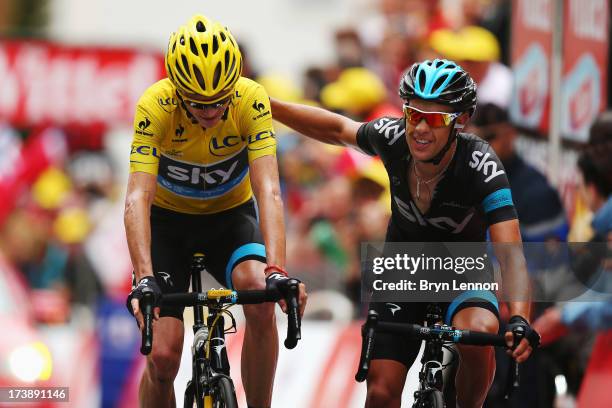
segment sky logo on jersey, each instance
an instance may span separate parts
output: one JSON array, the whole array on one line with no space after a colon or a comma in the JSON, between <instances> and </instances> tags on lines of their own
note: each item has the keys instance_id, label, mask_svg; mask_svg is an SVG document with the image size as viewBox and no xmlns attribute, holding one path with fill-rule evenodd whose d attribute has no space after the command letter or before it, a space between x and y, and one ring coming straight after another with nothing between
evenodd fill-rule
<instances>
[{"instance_id":1,"label":"sky logo on jersey","mask_svg":"<svg viewBox=\"0 0 612 408\"><path fill-rule=\"evenodd\" d=\"M457 234L463 231L470 221L474 214L473 210L468 213L461 222L457 222L453 219L449 217L433 217L429 218L422 216L420 212L411 200L408 204L397 197L393 197L399 213L405 218L411 222L424 226L431 225L439 229L449 231L454 234Z\"/></svg>"},{"instance_id":2,"label":"sky logo on jersey","mask_svg":"<svg viewBox=\"0 0 612 408\"><path fill-rule=\"evenodd\" d=\"M477 150L472 153L472 159L469 163L469 166L476 169L478 171L482 171L485 176L489 176L484 180L486 184L487 183L494 178L505 173L503 170L498 170L498 165L496 161L487 159L492 155L489 153L484 153Z\"/></svg>"},{"instance_id":3,"label":"sky logo on jersey","mask_svg":"<svg viewBox=\"0 0 612 408\"><path fill-rule=\"evenodd\" d=\"M394 144L399 138L405 134L405 129L400 129L400 121L395 119L381 118L375 125L374 123L374 128L388 140L388 145Z\"/></svg>"},{"instance_id":4,"label":"sky logo on jersey","mask_svg":"<svg viewBox=\"0 0 612 408\"><path fill-rule=\"evenodd\" d=\"M218 197L230 191L244 180L248 173L248 155L245 148L233 159L228 159L209 165L204 165L175 160L162 154L159 165L158 184L177 195L197 199L209 199Z\"/></svg>"}]
</instances>

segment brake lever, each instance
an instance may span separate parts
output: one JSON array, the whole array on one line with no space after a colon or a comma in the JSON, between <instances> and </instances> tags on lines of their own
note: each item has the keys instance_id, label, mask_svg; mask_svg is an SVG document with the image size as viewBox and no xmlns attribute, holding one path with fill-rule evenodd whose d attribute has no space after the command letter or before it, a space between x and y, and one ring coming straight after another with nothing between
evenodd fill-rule
<instances>
[{"instance_id":1,"label":"brake lever","mask_svg":"<svg viewBox=\"0 0 612 408\"><path fill-rule=\"evenodd\" d=\"M298 300L299 296L299 281L295 279L290 279L287 283L287 290L285 296L285 300L287 304L287 314L288 318L287 335L284 344L287 349L294 349L301 337L301 320L299 314L299 304Z\"/></svg>"},{"instance_id":2,"label":"brake lever","mask_svg":"<svg viewBox=\"0 0 612 408\"><path fill-rule=\"evenodd\" d=\"M508 370L508 374L505 393L504 399L509 399L513 393L519 386L520 382L519 364L511 355L510 358L511 361ZM519 326L512 331L513 335L513 343L512 350L515 350L525 336L525 329Z\"/></svg>"},{"instance_id":3,"label":"brake lever","mask_svg":"<svg viewBox=\"0 0 612 408\"><path fill-rule=\"evenodd\" d=\"M358 369L354 379L358 382L362 382L367 378L371 356L375 338L375 332L378 321L378 313L373 310L369 310L367 320L362 327L362 343L361 354Z\"/></svg>"},{"instance_id":4,"label":"brake lever","mask_svg":"<svg viewBox=\"0 0 612 408\"><path fill-rule=\"evenodd\" d=\"M149 291L145 291L140 301L141 309L143 316L143 321L144 327L142 333L140 353L144 355L149 355L152 349L153 333L152 327L153 315L153 307L154 297L153 292Z\"/></svg>"}]
</instances>

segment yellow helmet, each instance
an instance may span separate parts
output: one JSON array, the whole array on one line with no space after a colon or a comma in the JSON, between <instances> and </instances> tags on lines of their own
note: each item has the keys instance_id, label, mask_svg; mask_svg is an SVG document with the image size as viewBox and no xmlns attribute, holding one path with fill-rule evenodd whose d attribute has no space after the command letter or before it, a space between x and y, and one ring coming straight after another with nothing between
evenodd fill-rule
<instances>
[{"instance_id":1,"label":"yellow helmet","mask_svg":"<svg viewBox=\"0 0 612 408\"><path fill-rule=\"evenodd\" d=\"M195 15L184 25L171 35L165 59L166 69L169 78L179 91L200 95L206 98L211 98L211 102L222 99L232 91L242 72L242 57L237 43L227 28L216 22L210 20L202 15Z\"/></svg>"}]
</instances>

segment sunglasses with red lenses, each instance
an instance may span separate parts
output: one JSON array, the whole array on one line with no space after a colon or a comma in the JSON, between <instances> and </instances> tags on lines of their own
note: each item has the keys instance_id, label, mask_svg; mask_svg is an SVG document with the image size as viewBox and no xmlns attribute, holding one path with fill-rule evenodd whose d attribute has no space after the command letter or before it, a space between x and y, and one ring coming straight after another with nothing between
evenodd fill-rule
<instances>
[{"instance_id":1,"label":"sunglasses with red lenses","mask_svg":"<svg viewBox=\"0 0 612 408\"><path fill-rule=\"evenodd\" d=\"M413 107L406 105L403 108L404 115L408 123L413 126L416 126L424 119L430 128L437 128L449 126L452 122L454 120L459 117L462 113L429 112L422 111Z\"/></svg>"}]
</instances>

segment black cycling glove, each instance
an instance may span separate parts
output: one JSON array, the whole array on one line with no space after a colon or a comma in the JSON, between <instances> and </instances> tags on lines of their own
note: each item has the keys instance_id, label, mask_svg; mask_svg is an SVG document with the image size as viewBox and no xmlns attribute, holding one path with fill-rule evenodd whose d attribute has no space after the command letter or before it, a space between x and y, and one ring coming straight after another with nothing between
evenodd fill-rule
<instances>
[{"instance_id":1,"label":"black cycling glove","mask_svg":"<svg viewBox=\"0 0 612 408\"><path fill-rule=\"evenodd\" d=\"M146 276L141 278L136 287L132 289L131 293L127 296L126 306L129 312L134 315L131 303L131 299L137 299L140 301L145 293L152 292L154 297L154 301L153 305L154 307L158 306L162 293L156 281L154 276Z\"/></svg>"},{"instance_id":2,"label":"black cycling glove","mask_svg":"<svg viewBox=\"0 0 612 408\"><path fill-rule=\"evenodd\" d=\"M507 330L513 333L514 339L519 339L526 338L531 346L531 347L536 348L540 345L540 336L530 325L524 317L517 315L511 317L507 326Z\"/></svg>"},{"instance_id":3,"label":"black cycling glove","mask_svg":"<svg viewBox=\"0 0 612 408\"><path fill-rule=\"evenodd\" d=\"M285 293L289 281L295 281L300 282L299 280L294 278L290 278L287 276L279 272L274 272L266 276L265 282L266 280L266 290L277 291L283 294Z\"/></svg>"}]
</instances>

